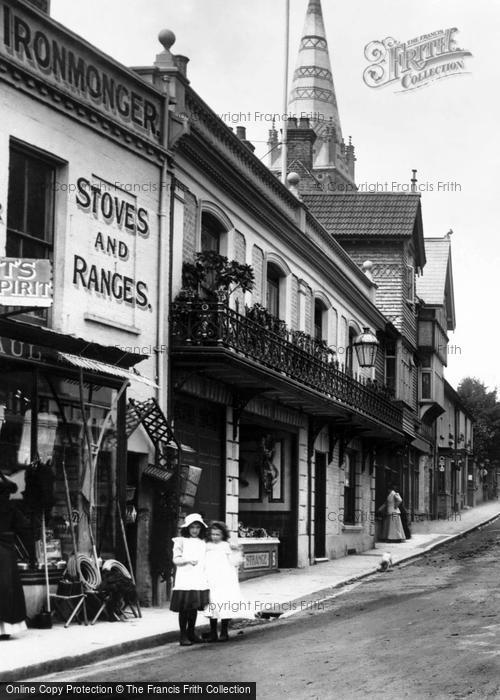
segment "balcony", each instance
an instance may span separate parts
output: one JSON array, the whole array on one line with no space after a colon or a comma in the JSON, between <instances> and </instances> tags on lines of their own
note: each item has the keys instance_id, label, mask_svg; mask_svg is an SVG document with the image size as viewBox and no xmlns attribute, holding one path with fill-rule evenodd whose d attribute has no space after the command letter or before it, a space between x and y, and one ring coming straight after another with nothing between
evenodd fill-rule
<instances>
[{"instance_id":1,"label":"balcony","mask_svg":"<svg viewBox=\"0 0 500 700\"><path fill-rule=\"evenodd\" d=\"M239 390L247 389L270 396L309 414L350 426L375 437L382 427L400 435L402 431L402 415L400 407L391 399L389 391L375 382L354 378L335 360L332 352L326 346L303 333L287 329L284 323L276 320L275 327L270 328L229 308L225 302L206 301L197 298L173 302L171 313L172 356L175 368L202 369L204 375L223 381Z\"/></svg>"}]
</instances>

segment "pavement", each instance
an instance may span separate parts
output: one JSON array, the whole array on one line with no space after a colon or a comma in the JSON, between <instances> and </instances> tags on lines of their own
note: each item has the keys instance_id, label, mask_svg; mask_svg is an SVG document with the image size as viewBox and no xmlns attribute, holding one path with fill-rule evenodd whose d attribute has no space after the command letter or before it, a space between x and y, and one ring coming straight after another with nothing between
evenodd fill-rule
<instances>
[{"instance_id":1,"label":"pavement","mask_svg":"<svg viewBox=\"0 0 500 700\"><path fill-rule=\"evenodd\" d=\"M412 522L412 538L403 543L377 543L372 550L321 563L304 569L282 569L277 573L241 582L243 600L250 611L271 614L290 615L318 604L339 588L374 574L378 568L382 552L391 552L394 566L409 562L500 517L500 501L495 500L460 513L446 520ZM31 629L8 640L0 640L0 681L19 681L106 659L129 652L167 643L178 642L178 615L165 608L142 608L142 618L130 618L122 622L97 622L93 627L72 623L66 630L61 623L55 623L50 630ZM200 613L197 621L200 628L207 622Z\"/></svg>"}]
</instances>

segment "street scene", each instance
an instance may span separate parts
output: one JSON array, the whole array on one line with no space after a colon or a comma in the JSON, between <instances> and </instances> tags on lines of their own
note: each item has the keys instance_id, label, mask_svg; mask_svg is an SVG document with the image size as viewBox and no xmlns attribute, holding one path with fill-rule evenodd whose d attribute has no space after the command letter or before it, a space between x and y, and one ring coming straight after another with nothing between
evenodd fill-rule
<instances>
[{"instance_id":1,"label":"street scene","mask_svg":"<svg viewBox=\"0 0 500 700\"><path fill-rule=\"evenodd\" d=\"M498 9L481 0L476 12L465 0L342 5L334 0L255 0L251 4L226 0L114 0L68 3L63 0L0 0L0 698L80 695L281 698L498 698L500 693L497 653L497 562L500 543L500 405L494 305L498 262L496 164L490 157L500 146L491 93Z\"/></svg>"},{"instance_id":2,"label":"street scene","mask_svg":"<svg viewBox=\"0 0 500 700\"><path fill-rule=\"evenodd\" d=\"M443 698L497 698L500 693L498 650L500 629L498 604L500 589L496 574L500 543L500 524L498 520L484 528L420 558L416 561L351 585L340 595L317 602L304 600L304 609L293 616L261 627L245 628L244 633L235 631L234 643L221 649L210 645L199 645L187 654L175 645L162 646L57 674L36 678L41 681L63 681L92 680L125 682L145 678L164 681L179 677L191 681L211 681L216 667L219 680L230 681L258 678L258 697L278 698L288 694L298 698L360 698L364 697Z\"/></svg>"}]
</instances>

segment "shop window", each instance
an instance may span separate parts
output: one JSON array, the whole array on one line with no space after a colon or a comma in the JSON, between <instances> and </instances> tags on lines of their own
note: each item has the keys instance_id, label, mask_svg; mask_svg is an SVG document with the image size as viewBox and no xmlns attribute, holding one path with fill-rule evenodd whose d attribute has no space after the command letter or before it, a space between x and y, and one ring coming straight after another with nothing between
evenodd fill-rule
<instances>
[{"instance_id":1,"label":"shop window","mask_svg":"<svg viewBox=\"0 0 500 700\"><path fill-rule=\"evenodd\" d=\"M354 454L345 454L345 468L344 497L344 524L355 524L356 515L355 511L356 497L356 462Z\"/></svg>"},{"instance_id":2,"label":"shop window","mask_svg":"<svg viewBox=\"0 0 500 700\"><path fill-rule=\"evenodd\" d=\"M56 169L55 164L28 150L16 145L11 147L10 152L7 209L7 223L6 256L23 258L52 259L53 253L55 177ZM36 317L43 322L47 320L47 309L39 309L29 314L32 320ZM18 310L11 307L9 311Z\"/></svg>"},{"instance_id":3,"label":"shop window","mask_svg":"<svg viewBox=\"0 0 500 700\"><path fill-rule=\"evenodd\" d=\"M90 485L84 424L81 410L78 380L64 378L60 375L20 369L18 364L4 362L1 367L0 396L0 447L2 472L17 485L17 492L11 497L25 517L26 526L19 536L18 547L19 558L36 570L42 561L37 543L40 539L39 505L35 498L39 492L29 488L27 476L31 463L39 456L46 477L52 475L53 489L48 482L43 482L40 493L53 492L53 506L47 519L48 538L60 558L67 558L73 548L69 519L74 521L78 541L83 548L88 547L88 530L82 493L90 496ZM115 515L116 489L120 479L118 462L116 457L117 439L117 416L115 406L110 412L116 390L98 384L85 382L84 391L85 417L90 430L92 443L97 444L102 426L106 427L98 457L93 491L95 504L92 523L99 554L104 557L115 555L118 534ZM63 464L67 475L71 513L68 512L68 503L63 475Z\"/></svg>"}]
</instances>

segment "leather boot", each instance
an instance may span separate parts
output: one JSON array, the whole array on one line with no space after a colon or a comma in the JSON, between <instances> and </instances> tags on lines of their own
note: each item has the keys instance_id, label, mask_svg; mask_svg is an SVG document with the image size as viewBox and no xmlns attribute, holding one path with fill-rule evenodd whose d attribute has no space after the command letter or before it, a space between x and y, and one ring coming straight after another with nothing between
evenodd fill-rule
<instances>
[{"instance_id":1,"label":"leather boot","mask_svg":"<svg viewBox=\"0 0 500 700\"><path fill-rule=\"evenodd\" d=\"M187 633L188 617L188 613L184 612L179 612L180 643L181 646L191 646L192 642L188 638Z\"/></svg>"},{"instance_id":2,"label":"leather boot","mask_svg":"<svg viewBox=\"0 0 500 700\"><path fill-rule=\"evenodd\" d=\"M212 642L216 642L218 641L217 628L217 619L211 618L210 619L210 632L209 641Z\"/></svg>"},{"instance_id":3,"label":"leather boot","mask_svg":"<svg viewBox=\"0 0 500 700\"><path fill-rule=\"evenodd\" d=\"M219 641L223 642L228 641L229 638L228 633L228 627L229 621L228 619L225 619L221 620L221 632L219 637Z\"/></svg>"},{"instance_id":4,"label":"leather boot","mask_svg":"<svg viewBox=\"0 0 500 700\"><path fill-rule=\"evenodd\" d=\"M195 627L197 616L197 610L193 610L188 612L187 632L187 636L191 643L203 643L203 639L195 633Z\"/></svg>"}]
</instances>

